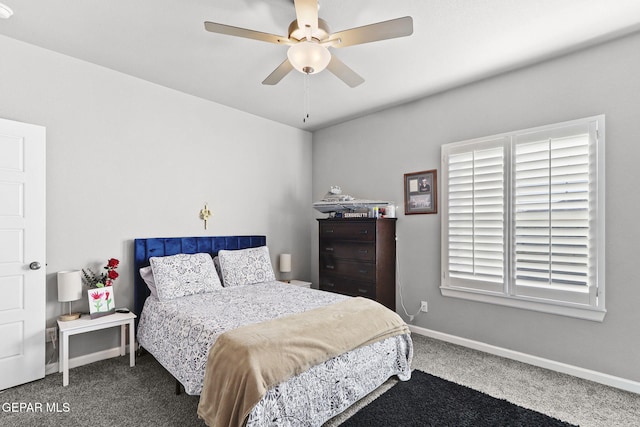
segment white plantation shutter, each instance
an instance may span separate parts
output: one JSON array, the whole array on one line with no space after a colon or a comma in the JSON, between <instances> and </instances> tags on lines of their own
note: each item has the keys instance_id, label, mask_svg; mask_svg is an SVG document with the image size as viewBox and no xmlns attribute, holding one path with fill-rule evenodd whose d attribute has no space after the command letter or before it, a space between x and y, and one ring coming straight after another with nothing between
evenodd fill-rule
<instances>
[{"instance_id":1,"label":"white plantation shutter","mask_svg":"<svg viewBox=\"0 0 640 427\"><path fill-rule=\"evenodd\" d=\"M448 247L449 274L451 278L462 279L458 284L472 288L479 287L502 291L505 273L505 238L504 227L505 223L504 148L499 146L452 154L448 156L448 219L449 226ZM473 283L478 281L486 283Z\"/></svg>"},{"instance_id":2,"label":"white plantation shutter","mask_svg":"<svg viewBox=\"0 0 640 427\"><path fill-rule=\"evenodd\" d=\"M586 125L575 129L567 129L569 136L549 137L537 141L519 142L520 138L516 135L513 155L514 161L514 219L513 224L515 293L519 295L545 298L550 296L572 302L589 304L591 293L595 293L594 278L589 274L592 255L591 243L595 241L590 230L592 193L589 186L592 180L590 164L590 137Z\"/></svg>"},{"instance_id":3,"label":"white plantation shutter","mask_svg":"<svg viewBox=\"0 0 640 427\"><path fill-rule=\"evenodd\" d=\"M442 258L443 280L441 288L443 295L494 303L596 320L604 319L604 115L474 140L442 145L443 214L442 219Z\"/></svg>"}]
</instances>

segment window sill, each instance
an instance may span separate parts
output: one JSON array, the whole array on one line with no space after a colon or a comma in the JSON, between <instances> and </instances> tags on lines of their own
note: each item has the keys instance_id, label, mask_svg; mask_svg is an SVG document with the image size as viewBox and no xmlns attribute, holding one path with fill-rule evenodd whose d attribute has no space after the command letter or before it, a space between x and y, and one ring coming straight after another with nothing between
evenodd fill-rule
<instances>
[{"instance_id":1,"label":"window sill","mask_svg":"<svg viewBox=\"0 0 640 427\"><path fill-rule=\"evenodd\" d=\"M599 322L603 321L606 313L606 309L596 309L589 307L583 307L553 304L537 301L508 296L487 294L475 291L463 290L440 286L441 294L446 297L451 297L479 302L499 305L528 310L564 316Z\"/></svg>"}]
</instances>

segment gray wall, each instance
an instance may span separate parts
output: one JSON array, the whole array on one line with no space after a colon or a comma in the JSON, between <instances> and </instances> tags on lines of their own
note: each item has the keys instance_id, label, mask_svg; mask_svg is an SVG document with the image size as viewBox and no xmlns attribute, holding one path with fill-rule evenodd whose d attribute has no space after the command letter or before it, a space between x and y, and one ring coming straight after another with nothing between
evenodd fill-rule
<instances>
[{"instance_id":1,"label":"gray wall","mask_svg":"<svg viewBox=\"0 0 640 427\"><path fill-rule=\"evenodd\" d=\"M116 306L133 306L132 240L139 237L258 234L266 235L275 267L279 252L293 253L293 277L309 280L310 264L309 207L311 203L311 134L156 85L101 67L0 36L0 117L47 126L47 326L52 326L63 309L57 301L56 271L100 266L111 256L122 260L115 292ZM117 332L112 329L71 338L71 358L119 346ZM214 214L206 231L198 214L206 201ZM88 301L74 302L74 309L88 311Z\"/></svg>"},{"instance_id":2,"label":"gray wall","mask_svg":"<svg viewBox=\"0 0 640 427\"><path fill-rule=\"evenodd\" d=\"M440 145L447 143L600 114L606 114L606 303L608 312L603 323L594 322L444 297L440 293L440 215L404 215L401 207L397 225L399 264L402 291L408 312L417 313L421 300L429 301L429 313L417 315L413 323L418 326L640 382L639 358L640 290L637 271L640 230L638 225L639 195L636 185L640 180L640 60L640 34L635 35L432 96L404 105L315 132L313 138L313 197L318 200L332 185L341 185L345 192L358 197L393 201L403 206L403 173L440 168ZM312 219L312 247L313 279L317 284L317 226ZM398 298L398 312L405 316Z\"/></svg>"}]
</instances>

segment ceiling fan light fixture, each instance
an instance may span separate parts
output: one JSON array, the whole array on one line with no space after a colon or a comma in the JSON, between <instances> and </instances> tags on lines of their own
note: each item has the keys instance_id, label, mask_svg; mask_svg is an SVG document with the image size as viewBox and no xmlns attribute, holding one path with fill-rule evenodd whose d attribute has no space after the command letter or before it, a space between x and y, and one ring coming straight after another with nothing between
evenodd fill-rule
<instances>
[{"instance_id":1,"label":"ceiling fan light fixture","mask_svg":"<svg viewBox=\"0 0 640 427\"><path fill-rule=\"evenodd\" d=\"M331 55L327 48L319 44L315 41L302 41L295 44L288 49L287 56L294 68L304 74L314 74L320 72L326 68L331 59Z\"/></svg>"},{"instance_id":2,"label":"ceiling fan light fixture","mask_svg":"<svg viewBox=\"0 0 640 427\"><path fill-rule=\"evenodd\" d=\"M6 19L10 18L13 14L13 11L7 6L1 3L0 4L0 18Z\"/></svg>"}]
</instances>

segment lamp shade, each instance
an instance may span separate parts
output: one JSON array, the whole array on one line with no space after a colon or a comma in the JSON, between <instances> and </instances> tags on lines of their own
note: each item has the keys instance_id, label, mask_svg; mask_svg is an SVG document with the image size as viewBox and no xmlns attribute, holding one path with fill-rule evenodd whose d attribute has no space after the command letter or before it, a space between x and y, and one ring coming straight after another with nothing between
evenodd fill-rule
<instances>
[{"instance_id":1,"label":"lamp shade","mask_svg":"<svg viewBox=\"0 0 640 427\"><path fill-rule=\"evenodd\" d=\"M58 301L63 302L68 302L78 300L82 298L82 284L81 273L78 269L73 271L61 271L57 273L58 293Z\"/></svg>"},{"instance_id":2,"label":"lamp shade","mask_svg":"<svg viewBox=\"0 0 640 427\"><path fill-rule=\"evenodd\" d=\"M279 268L280 272L285 273L291 272L291 254L281 254L279 258Z\"/></svg>"},{"instance_id":3,"label":"lamp shade","mask_svg":"<svg viewBox=\"0 0 640 427\"><path fill-rule=\"evenodd\" d=\"M6 19L10 18L13 14L13 11L7 6L1 3L0 4L0 18Z\"/></svg>"},{"instance_id":4,"label":"lamp shade","mask_svg":"<svg viewBox=\"0 0 640 427\"><path fill-rule=\"evenodd\" d=\"M327 48L315 42L305 41L301 41L291 46L287 52L287 57L294 68L303 73L308 74L315 74L325 69L331 60L331 54Z\"/></svg>"}]
</instances>

